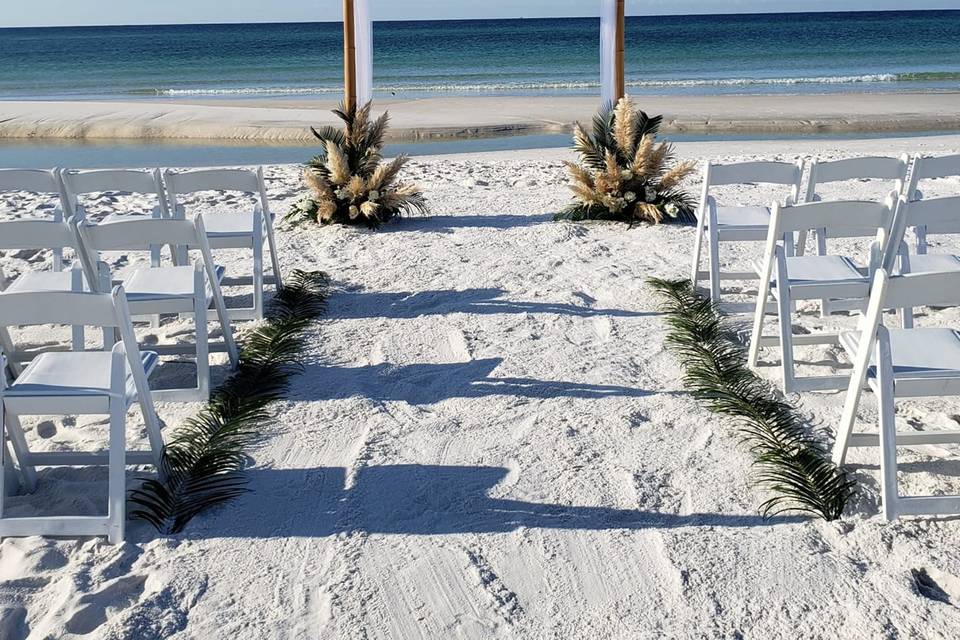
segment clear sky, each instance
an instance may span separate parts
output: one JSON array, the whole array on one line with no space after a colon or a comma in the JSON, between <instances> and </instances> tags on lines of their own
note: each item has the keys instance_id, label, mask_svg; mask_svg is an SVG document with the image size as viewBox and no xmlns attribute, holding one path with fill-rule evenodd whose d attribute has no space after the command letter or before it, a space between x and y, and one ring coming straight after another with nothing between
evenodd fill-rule
<instances>
[{"instance_id":1,"label":"clear sky","mask_svg":"<svg viewBox=\"0 0 960 640\"><path fill-rule=\"evenodd\" d=\"M1 0L0 27L23 26L245 22L332 21L340 20L341 0ZM599 0L372 0L375 18L384 20L477 18L494 17L584 16L598 14ZM922 0L906 3L901 0L808 0L802 3L789 3L784 0L627 0L628 15L707 13L849 10L896 10L908 6L913 9L960 9L960 0Z\"/></svg>"}]
</instances>

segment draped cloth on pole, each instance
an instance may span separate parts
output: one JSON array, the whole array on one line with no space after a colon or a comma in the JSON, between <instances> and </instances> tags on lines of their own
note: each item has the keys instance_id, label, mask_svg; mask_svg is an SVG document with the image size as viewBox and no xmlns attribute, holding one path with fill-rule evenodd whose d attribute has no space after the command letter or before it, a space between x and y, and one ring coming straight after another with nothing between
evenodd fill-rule
<instances>
[{"instance_id":1,"label":"draped cloth on pole","mask_svg":"<svg viewBox=\"0 0 960 640\"><path fill-rule=\"evenodd\" d=\"M601 31L600 35L601 75L601 95L603 103L613 103L617 100L616 63L617 35L617 0L601 0Z\"/></svg>"},{"instance_id":2,"label":"draped cloth on pole","mask_svg":"<svg viewBox=\"0 0 960 640\"><path fill-rule=\"evenodd\" d=\"M357 102L361 106L371 100L373 84L373 54L372 23L370 7L370 0L354 0L355 22L354 26L356 53L356 74Z\"/></svg>"}]
</instances>

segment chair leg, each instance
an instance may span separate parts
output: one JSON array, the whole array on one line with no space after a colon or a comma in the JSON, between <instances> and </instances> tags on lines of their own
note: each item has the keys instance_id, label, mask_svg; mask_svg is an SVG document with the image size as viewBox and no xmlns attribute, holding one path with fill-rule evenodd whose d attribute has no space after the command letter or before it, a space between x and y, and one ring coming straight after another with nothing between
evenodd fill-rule
<instances>
[{"instance_id":1,"label":"chair leg","mask_svg":"<svg viewBox=\"0 0 960 640\"><path fill-rule=\"evenodd\" d=\"M264 313L264 305L263 301L264 287L263 282L264 278L263 263L263 247L261 238L261 242L255 242L253 248L253 301L254 315L256 320L262 320Z\"/></svg>"},{"instance_id":2,"label":"chair leg","mask_svg":"<svg viewBox=\"0 0 960 640\"><path fill-rule=\"evenodd\" d=\"M777 271L777 286L776 293L778 313L778 319L781 354L781 363L783 378L783 391L788 394L794 390L794 379L795 375L793 350L791 301L789 283L784 262L778 260Z\"/></svg>"},{"instance_id":3,"label":"chair leg","mask_svg":"<svg viewBox=\"0 0 960 640\"><path fill-rule=\"evenodd\" d=\"M109 521L108 540L111 544L117 544L122 542L124 538L125 520L125 501L126 485L125 472L126 468L125 457L126 453L125 434L125 402L120 398L113 397L110 402L110 427L108 463L108 517Z\"/></svg>"},{"instance_id":4,"label":"chair leg","mask_svg":"<svg viewBox=\"0 0 960 640\"><path fill-rule=\"evenodd\" d=\"M757 366L763 333L763 324L767 308L767 302L770 296L770 282L759 282L758 288L757 301L755 312L748 357L748 366L753 367Z\"/></svg>"},{"instance_id":5,"label":"chair leg","mask_svg":"<svg viewBox=\"0 0 960 640\"><path fill-rule=\"evenodd\" d=\"M197 283L194 299L195 312L194 317L195 327L197 380L198 396L204 402L209 399L210 389L209 342L207 323L207 312L206 297L204 286L203 271L196 271Z\"/></svg>"},{"instance_id":6,"label":"chair leg","mask_svg":"<svg viewBox=\"0 0 960 640\"><path fill-rule=\"evenodd\" d=\"M715 228L708 227L709 241L709 264L710 286L710 294L712 302L719 302L721 297L720 280L719 241Z\"/></svg>"},{"instance_id":7,"label":"chair leg","mask_svg":"<svg viewBox=\"0 0 960 640\"><path fill-rule=\"evenodd\" d=\"M6 364L14 378L20 375L24 369L23 365L17 362L13 357L16 352L16 349L12 339L6 327L0 326L0 349L7 355Z\"/></svg>"},{"instance_id":8,"label":"chair leg","mask_svg":"<svg viewBox=\"0 0 960 640\"><path fill-rule=\"evenodd\" d=\"M881 459L880 463L882 486L882 506L885 519L889 521L897 519L898 515L897 445L896 436L894 385L889 340L885 331L876 342L876 361L879 365L878 380L878 399L880 419L880 436Z\"/></svg>"},{"instance_id":9,"label":"chair leg","mask_svg":"<svg viewBox=\"0 0 960 640\"><path fill-rule=\"evenodd\" d=\"M914 328L914 317L913 308L901 308L899 312L901 323L902 328L906 329L910 329Z\"/></svg>"},{"instance_id":10,"label":"chair leg","mask_svg":"<svg viewBox=\"0 0 960 640\"><path fill-rule=\"evenodd\" d=\"M698 218L694 243L692 259L691 281L695 290L699 281L699 276L703 241L704 229L701 224L700 219Z\"/></svg>"},{"instance_id":11,"label":"chair leg","mask_svg":"<svg viewBox=\"0 0 960 640\"><path fill-rule=\"evenodd\" d=\"M37 482L37 476L35 467L30 464L30 453L22 427L18 416L5 412L5 421L6 431L18 462L24 486L29 493L35 490Z\"/></svg>"},{"instance_id":12,"label":"chair leg","mask_svg":"<svg viewBox=\"0 0 960 640\"><path fill-rule=\"evenodd\" d=\"M283 289L283 285L279 260L279 254L276 247L275 236L272 225L268 221L267 226L267 238L271 259L271 268L274 279L275 291L279 292ZM271 215L266 212L265 215Z\"/></svg>"}]
</instances>

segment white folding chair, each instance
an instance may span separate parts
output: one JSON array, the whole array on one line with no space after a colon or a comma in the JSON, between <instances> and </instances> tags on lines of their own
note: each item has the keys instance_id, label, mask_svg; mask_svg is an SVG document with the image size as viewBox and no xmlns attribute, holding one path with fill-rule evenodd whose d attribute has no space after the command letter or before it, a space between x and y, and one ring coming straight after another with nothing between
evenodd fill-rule
<instances>
[{"instance_id":1,"label":"white folding chair","mask_svg":"<svg viewBox=\"0 0 960 640\"><path fill-rule=\"evenodd\" d=\"M238 365L238 352L220 287L223 271L214 265L204 229L204 215L198 215L192 220L158 219L123 219L97 224L75 218L73 222L78 235L85 269L88 275L101 273L99 252L145 250L158 245L190 247L200 252L200 260L193 265L175 266L153 266L136 270L122 282L131 313L135 316L150 316L162 314L189 314L193 316L196 341L195 348L177 345L151 345L152 349L162 355L191 353L196 356L197 382L196 387L158 390L153 393L156 400L178 402L207 401L210 391L210 349L207 326L209 305L213 302L215 318L220 322L223 338L223 345L233 366Z\"/></svg>"},{"instance_id":2,"label":"white folding chair","mask_svg":"<svg viewBox=\"0 0 960 640\"><path fill-rule=\"evenodd\" d=\"M85 219L87 215L86 207L83 202L84 197L94 193L117 192L150 196L155 202L150 213L145 216L143 212L129 211L114 211L99 221L107 223L132 217L137 218L149 217L158 218L170 218L168 204L159 169L147 170L117 169L99 169L97 170L64 170L60 172L70 209L68 218L78 216ZM155 246L150 249L153 266L159 266L160 256L160 246ZM171 256L176 264L177 259L175 248L171 247Z\"/></svg>"},{"instance_id":3,"label":"white folding chair","mask_svg":"<svg viewBox=\"0 0 960 640\"><path fill-rule=\"evenodd\" d=\"M927 253L927 239L929 235L960 234L960 196L947 197L910 201L906 201L901 204L906 227L914 228L917 238L923 237L923 253L913 254L903 251L901 255L901 272L908 273L960 271L960 256L947 253Z\"/></svg>"},{"instance_id":4,"label":"white folding chair","mask_svg":"<svg viewBox=\"0 0 960 640\"><path fill-rule=\"evenodd\" d=\"M711 192L713 188L724 185L771 184L785 185L789 190L780 204L792 204L798 202L803 170L803 162L792 163L764 161L729 164L717 164L711 161L705 161L702 192L697 218L691 279L695 288L702 279L709 279L711 300L718 302L721 295L720 284L721 280L753 280L757 276L752 272L720 272L719 250L721 242L765 241L770 220L770 210L767 206L719 205ZM708 271L700 271L701 257L704 240L708 248ZM793 251L793 237L785 241L791 256Z\"/></svg>"},{"instance_id":5,"label":"white folding chair","mask_svg":"<svg viewBox=\"0 0 960 640\"><path fill-rule=\"evenodd\" d=\"M882 265L883 251L891 230L898 201L891 197L885 203L852 201L817 202L785 207L774 205L763 260L755 265L760 282L749 352L749 365L754 368L758 362L760 346L780 345L784 392L843 389L846 385L847 376L798 376L795 369L793 345L836 344L837 334L817 333L794 336L792 332L792 305L796 300L865 299L869 296L869 274ZM861 268L851 258L835 255L815 256L789 256L781 240L785 235L811 228L824 228L830 233L872 228L877 239L871 247L869 267ZM776 301L779 337L766 336L762 333L769 295Z\"/></svg>"},{"instance_id":6,"label":"white folding chair","mask_svg":"<svg viewBox=\"0 0 960 640\"><path fill-rule=\"evenodd\" d=\"M884 181L878 190L878 200L884 200L892 191L900 195L904 190L910 166L909 156L905 154L899 158L887 157L860 157L829 161L817 159L812 160L810 165L805 202L821 202L823 198L819 190L824 184L860 180L879 180ZM825 229L815 229L817 255L827 255L827 235ZM807 234L806 230L799 233L797 244L797 256L804 256ZM856 233L852 236L844 235L835 235L831 237L863 237L865 233Z\"/></svg>"},{"instance_id":7,"label":"white folding chair","mask_svg":"<svg viewBox=\"0 0 960 640\"><path fill-rule=\"evenodd\" d=\"M78 250L75 236L66 221L53 219L20 219L0 222L0 250L52 249L55 255L63 256L63 248L70 248L77 256ZM8 293L39 291L60 291L64 292L89 290L80 262L75 262L69 270L58 270L56 260L53 270L27 271L8 282L0 268L0 291ZM31 354L14 350L9 334L5 329L0 328L0 343L6 350L9 366L15 375L22 370L21 363L32 358ZM84 340L84 327L75 324L72 337L74 348L82 348Z\"/></svg>"},{"instance_id":8,"label":"white folding chair","mask_svg":"<svg viewBox=\"0 0 960 640\"><path fill-rule=\"evenodd\" d=\"M897 446L960 443L960 431L919 431L897 432L895 421L895 398L960 396L960 333L955 329L937 328L888 329L882 324L883 309L932 305L960 305L960 272L909 274L891 277L885 269L879 269L875 275L869 305L857 331L840 334L840 343L854 364L832 457L837 464L843 464L849 447L880 446L883 511L885 518L892 521L901 515L935 515L960 513L960 496L903 496L899 493L897 477ZM864 386L875 392L879 406L879 434L854 433L854 425Z\"/></svg>"},{"instance_id":9,"label":"white folding chair","mask_svg":"<svg viewBox=\"0 0 960 640\"><path fill-rule=\"evenodd\" d=\"M122 542L124 535L126 465L159 464L163 442L147 379L158 359L155 353L138 351L123 289L119 286L112 293L70 292L29 292L0 294L0 327L57 324L80 324L116 329L121 339L115 345L106 344L104 351L81 351L39 354L8 387L5 376L0 376L0 414L3 425L0 452L0 536L55 535L106 535L112 543ZM6 467L11 461L6 442L9 437L26 489L32 491L37 484L36 466L61 466L108 465L108 508L106 516L3 517ZM106 415L110 417L108 450L95 452L35 452L30 450L20 420L21 416L52 415ZM134 403L139 405L145 424L150 446L150 451L127 451L125 439L126 414Z\"/></svg>"},{"instance_id":10,"label":"white folding chair","mask_svg":"<svg viewBox=\"0 0 960 640\"><path fill-rule=\"evenodd\" d=\"M54 223L61 223L68 219L70 210L67 196L62 183L58 169L49 170L33 169L0 169L0 192L16 192L23 191L51 196L56 202L51 211L50 221ZM62 271L63 252L61 247L52 246L53 254L53 271Z\"/></svg>"},{"instance_id":11,"label":"white folding chair","mask_svg":"<svg viewBox=\"0 0 960 640\"><path fill-rule=\"evenodd\" d=\"M948 156L936 157L919 156L915 158L907 192L907 197L910 202L926 199L920 188L922 181L950 177L960 177L960 154ZM934 233L922 225L916 225L913 230L916 238L916 255L926 255L928 246L927 239L928 231ZM955 213L960 218L960 209ZM952 233L950 230L943 233Z\"/></svg>"},{"instance_id":12,"label":"white folding chair","mask_svg":"<svg viewBox=\"0 0 960 640\"><path fill-rule=\"evenodd\" d=\"M811 160L805 202L820 202L824 200L819 188L827 184L866 180L882 181L877 190L877 201L881 201L893 192L897 197L904 192L910 164L909 156L905 154L899 158L877 156L851 158L832 161ZM833 229L833 235L828 236L827 229L814 229L816 244L816 255L828 255L827 238L875 238L876 229ZM862 301L824 300L821 303L821 317L826 317L835 312L857 310L862 306ZM798 232L797 255L801 256L805 254L808 230Z\"/></svg>"},{"instance_id":13,"label":"white folding chair","mask_svg":"<svg viewBox=\"0 0 960 640\"><path fill-rule=\"evenodd\" d=\"M253 285L253 303L251 307L242 308L232 307L228 309L231 319L239 320L262 319L264 311L263 293L264 285L263 248L265 235L271 256L271 263L276 291L282 290L282 281L273 228L273 215L270 210L261 166L256 171L241 169L209 169L178 172L167 170L163 173L172 213L177 218L186 218L186 209L179 201L180 196L203 191L234 191L256 194L258 201L250 212L215 211L206 213L207 231L211 249L251 249L253 254L252 276L224 281L224 285Z\"/></svg>"}]
</instances>

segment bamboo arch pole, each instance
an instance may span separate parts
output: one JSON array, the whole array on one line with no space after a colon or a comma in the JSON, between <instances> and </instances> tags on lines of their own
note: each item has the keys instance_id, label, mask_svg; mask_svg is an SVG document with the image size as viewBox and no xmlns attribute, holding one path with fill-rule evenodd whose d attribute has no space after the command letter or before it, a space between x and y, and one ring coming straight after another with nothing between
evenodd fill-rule
<instances>
[{"instance_id":1,"label":"bamboo arch pole","mask_svg":"<svg viewBox=\"0 0 960 640\"><path fill-rule=\"evenodd\" d=\"M354 0L343 0L344 57L344 102L348 111L356 107L357 96L356 69L356 52L355 27Z\"/></svg>"},{"instance_id":2,"label":"bamboo arch pole","mask_svg":"<svg viewBox=\"0 0 960 640\"><path fill-rule=\"evenodd\" d=\"M615 73L616 99L618 101L626 95L625 78L625 0L617 0L616 38L615 36L616 47L614 75Z\"/></svg>"}]
</instances>

